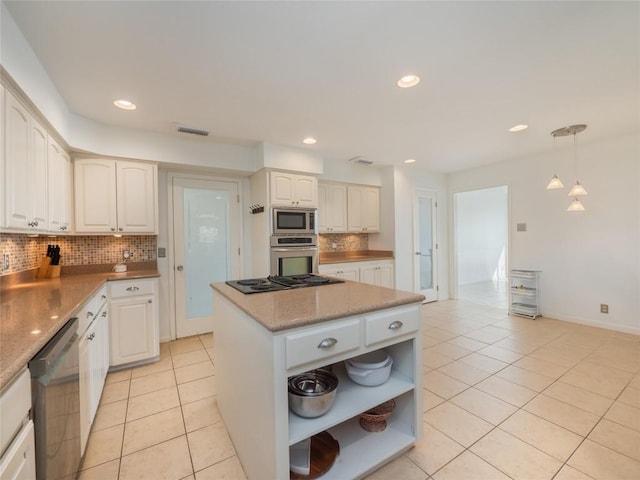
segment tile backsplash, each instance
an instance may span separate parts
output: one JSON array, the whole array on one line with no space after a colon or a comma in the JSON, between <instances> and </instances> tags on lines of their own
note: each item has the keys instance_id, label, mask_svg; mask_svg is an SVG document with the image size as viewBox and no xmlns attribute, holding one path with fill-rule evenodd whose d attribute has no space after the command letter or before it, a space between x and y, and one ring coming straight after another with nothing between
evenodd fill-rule
<instances>
[{"instance_id":1,"label":"tile backsplash","mask_svg":"<svg viewBox=\"0 0 640 480\"><path fill-rule=\"evenodd\" d=\"M319 234L319 253L334 252L338 252L359 251L368 250L368 234Z\"/></svg>"},{"instance_id":2,"label":"tile backsplash","mask_svg":"<svg viewBox=\"0 0 640 480\"><path fill-rule=\"evenodd\" d=\"M0 238L0 254L9 254L9 268L1 274L15 273L36 268L40 265L41 259L46 253L48 244L60 245L61 257L60 264L64 266L98 264L114 264L122 261L122 251L127 248L131 254L130 261L135 262L151 261L156 260L157 242L157 237L152 235L142 235L117 237L109 236L65 236L49 237L45 235L37 237L30 237L25 234L9 234L1 233Z\"/></svg>"}]
</instances>

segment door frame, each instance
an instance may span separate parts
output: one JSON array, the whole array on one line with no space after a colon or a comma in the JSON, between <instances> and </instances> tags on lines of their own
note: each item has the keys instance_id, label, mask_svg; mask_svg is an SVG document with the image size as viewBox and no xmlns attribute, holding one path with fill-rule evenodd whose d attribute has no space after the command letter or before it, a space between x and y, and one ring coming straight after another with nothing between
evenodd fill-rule
<instances>
[{"instance_id":1,"label":"door frame","mask_svg":"<svg viewBox=\"0 0 640 480\"><path fill-rule=\"evenodd\" d=\"M439 277L438 273L439 257L438 226L438 196L439 190L424 188L415 188L413 196L413 248L412 253L413 263L413 277L414 291L420 293L420 269L419 262L416 258L415 252L419 251L420 242L419 241L419 197L423 195L432 198L434 203L432 209L432 239L434 248L432 254L432 270L435 293L435 299L430 301L439 301Z\"/></svg>"},{"instance_id":2,"label":"door frame","mask_svg":"<svg viewBox=\"0 0 640 480\"><path fill-rule=\"evenodd\" d=\"M174 180L179 179L212 181L235 183L237 186L237 190L239 197L239 207L241 212L243 212L243 203L244 195L242 182L242 178L232 177L214 176L210 175L193 173L167 172L167 229L168 237L167 242L168 248L167 252L169 297L169 315L170 339L174 341L177 337L176 290L175 265L174 216L173 212L174 192ZM244 243L244 219L239 220L238 242L242 252ZM243 255L240 255L238 259L238 268L240 272L244 272Z\"/></svg>"},{"instance_id":3,"label":"door frame","mask_svg":"<svg viewBox=\"0 0 640 480\"><path fill-rule=\"evenodd\" d=\"M511 256L511 227L512 223L511 214L512 210L511 205L511 195L512 187L511 182L507 181L499 183L480 186L463 190L450 191L451 213L451 221L450 226L451 236L450 243L451 247L450 264L450 298L455 299L459 299L458 290L458 246L457 237L458 233L457 228L457 194L494 188L504 186L507 188L506 223L506 242L505 269L508 280L510 274Z\"/></svg>"}]
</instances>

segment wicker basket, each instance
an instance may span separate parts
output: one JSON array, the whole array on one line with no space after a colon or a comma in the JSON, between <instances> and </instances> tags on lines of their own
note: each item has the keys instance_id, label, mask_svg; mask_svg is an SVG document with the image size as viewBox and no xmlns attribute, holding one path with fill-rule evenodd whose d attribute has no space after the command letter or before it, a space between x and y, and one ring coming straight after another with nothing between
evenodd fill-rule
<instances>
[{"instance_id":1,"label":"wicker basket","mask_svg":"<svg viewBox=\"0 0 640 480\"><path fill-rule=\"evenodd\" d=\"M395 408L396 404L395 400L392 399L369 410L361 415L359 421L360 424L363 429L370 432L380 432L385 430L387 425L386 420L391 414Z\"/></svg>"}]
</instances>

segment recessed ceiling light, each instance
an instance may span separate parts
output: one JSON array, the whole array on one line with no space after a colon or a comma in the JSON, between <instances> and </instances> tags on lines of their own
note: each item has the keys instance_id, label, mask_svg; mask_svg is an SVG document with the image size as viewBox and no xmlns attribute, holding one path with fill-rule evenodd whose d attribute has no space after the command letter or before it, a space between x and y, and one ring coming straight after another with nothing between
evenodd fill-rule
<instances>
[{"instance_id":1,"label":"recessed ceiling light","mask_svg":"<svg viewBox=\"0 0 640 480\"><path fill-rule=\"evenodd\" d=\"M409 164L414 163L417 161L414 159L407 159L403 161L405 162L403 163Z\"/></svg>"},{"instance_id":2,"label":"recessed ceiling light","mask_svg":"<svg viewBox=\"0 0 640 480\"><path fill-rule=\"evenodd\" d=\"M526 130L528 127L528 125L523 124L519 124L509 128L510 133L511 132L518 132Z\"/></svg>"},{"instance_id":3,"label":"recessed ceiling light","mask_svg":"<svg viewBox=\"0 0 640 480\"><path fill-rule=\"evenodd\" d=\"M420 81L420 77L416 75L412 74L411 74L403 76L397 83L397 86L401 88L409 88L417 85Z\"/></svg>"},{"instance_id":4,"label":"recessed ceiling light","mask_svg":"<svg viewBox=\"0 0 640 480\"><path fill-rule=\"evenodd\" d=\"M135 104L130 101L124 99L120 99L113 102L115 106L121 109L128 110L134 110L137 108Z\"/></svg>"},{"instance_id":5,"label":"recessed ceiling light","mask_svg":"<svg viewBox=\"0 0 640 480\"><path fill-rule=\"evenodd\" d=\"M315 138L311 137L307 137L303 139L303 143L304 143L308 145L312 145L316 143L317 141Z\"/></svg>"}]
</instances>

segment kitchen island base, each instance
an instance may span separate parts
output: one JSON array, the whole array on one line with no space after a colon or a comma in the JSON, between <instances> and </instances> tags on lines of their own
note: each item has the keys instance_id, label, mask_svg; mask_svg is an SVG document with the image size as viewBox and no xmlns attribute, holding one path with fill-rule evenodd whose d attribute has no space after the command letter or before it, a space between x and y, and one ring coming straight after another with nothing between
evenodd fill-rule
<instances>
[{"instance_id":1,"label":"kitchen island base","mask_svg":"<svg viewBox=\"0 0 640 480\"><path fill-rule=\"evenodd\" d=\"M422 434L422 342L420 304L414 303L273 331L267 328L219 292L214 285L214 337L216 356L216 382L218 407L248 479L289 479L289 446L326 430L339 442L340 453L334 464L321 478L345 480L364 477L411 448ZM289 411L287 383L289 376L330 365L340 381L333 405L327 413L317 418L302 418ZM361 386L350 380L342 364L344 360L383 348L393 359L393 367L388 381L376 387ZM368 432L361 427L359 421L360 414L390 399L395 399L396 407L387 421L387 428L381 432ZM329 348L318 346L327 337L338 341Z\"/></svg>"}]
</instances>

